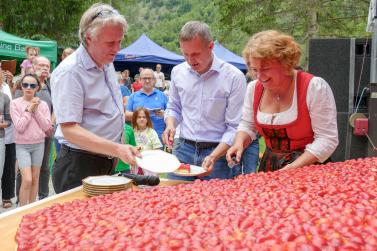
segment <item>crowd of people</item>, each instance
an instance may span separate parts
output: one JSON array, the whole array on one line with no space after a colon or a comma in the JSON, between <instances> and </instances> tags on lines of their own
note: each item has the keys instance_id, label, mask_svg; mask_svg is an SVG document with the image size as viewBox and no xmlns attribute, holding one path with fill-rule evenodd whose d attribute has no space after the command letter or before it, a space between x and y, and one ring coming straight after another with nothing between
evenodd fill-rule
<instances>
[{"instance_id":1,"label":"crowd of people","mask_svg":"<svg viewBox=\"0 0 377 251\"><path fill-rule=\"evenodd\" d=\"M26 46L26 59L20 64L21 72L17 80L10 71L0 71L1 95L1 106L3 110L0 113L0 133L1 139L0 146L1 156L0 156L2 205L5 209L11 207L13 203L11 199L17 195L17 203L22 206L39 199L46 198L49 194L50 166L50 154L54 131L55 124L49 80L51 67L50 60L43 56L39 55L39 48ZM74 51L68 48L63 51L62 60Z\"/></svg>"},{"instance_id":2,"label":"crowd of people","mask_svg":"<svg viewBox=\"0 0 377 251\"><path fill-rule=\"evenodd\" d=\"M207 171L198 177L183 177L168 173L170 179L229 179L244 173L256 172L259 157L258 138L263 136L267 146L259 167L259 171L274 171L301 167L310 164L328 162L338 143L336 109L333 94L327 82L321 78L297 69L301 52L299 46L292 37L277 31L262 31L252 36L246 45L243 54L251 81L247 82L245 75L234 66L216 57L213 52L214 42L208 25L199 21L189 21L182 28L179 35L179 43L185 61L172 69L170 82L166 80L160 64L153 69L140 67L139 72L132 78L128 69L116 73L112 63L127 29L127 21L116 9L106 4L93 4L81 17L79 28L80 46L74 51L68 48L62 55L62 61L50 76L50 61L39 54L39 48L27 47L27 59L22 63L21 78L14 85L12 75L8 72L0 73L1 90L0 95L0 153L0 171L4 170L2 178L3 207L8 207L14 194L15 166L18 171L17 190L20 206L35 201L38 193L40 200L48 196L49 168L51 143L55 137L57 156L52 169L52 180L55 192L60 193L80 185L83 178L96 175L107 175L119 172L154 175L137 166L135 157L141 157L141 151L159 149L170 151L182 162L203 167Z\"/></svg>"}]
</instances>

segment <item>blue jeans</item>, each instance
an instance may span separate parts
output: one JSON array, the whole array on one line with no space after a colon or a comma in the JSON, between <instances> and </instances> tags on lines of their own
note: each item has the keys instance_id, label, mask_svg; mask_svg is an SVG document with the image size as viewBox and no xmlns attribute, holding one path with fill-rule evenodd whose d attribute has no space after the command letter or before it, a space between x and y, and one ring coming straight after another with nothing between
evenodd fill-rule
<instances>
[{"instance_id":1,"label":"blue jeans","mask_svg":"<svg viewBox=\"0 0 377 251\"><path fill-rule=\"evenodd\" d=\"M173 154L178 158L181 163L187 163L193 165L201 166L204 159L207 156L215 149L215 147L203 149L200 149L188 143L184 143L181 139L177 139L175 145L173 149ZM212 171L208 176L203 177L199 178L203 180L208 180L216 178L223 179L228 179L233 178L232 171L228 166L225 157L225 155L217 160ZM178 176L172 173L168 173L168 179L184 180L193 181L199 177L184 177Z\"/></svg>"},{"instance_id":2,"label":"blue jeans","mask_svg":"<svg viewBox=\"0 0 377 251\"><path fill-rule=\"evenodd\" d=\"M256 139L245 149L242 155L241 160L241 164L233 167L233 177L237 176L241 174L246 174L255 173L258 164L259 154L259 143L258 139Z\"/></svg>"}]
</instances>

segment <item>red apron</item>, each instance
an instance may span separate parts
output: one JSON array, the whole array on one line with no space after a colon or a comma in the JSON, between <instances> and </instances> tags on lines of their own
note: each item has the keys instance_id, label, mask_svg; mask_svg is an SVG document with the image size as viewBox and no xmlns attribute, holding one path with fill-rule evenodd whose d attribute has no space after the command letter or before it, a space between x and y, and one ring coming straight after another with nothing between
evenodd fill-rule
<instances>
[{"instance_id":1,"label":"red apron","mask_svg":"<svg viewBox=\"0 0 377 251\"><path fill-rule=\"evenodd\" d=\"M263 86L258 80L255 87L253 107L254 111L254 119L257 129L261 136L263 136L266 142L266 150L261 161L259 169L261 171L274 171L279 169L292 162L301 155L304 150L306 145L312 143L314 140L314 133L312 129L310 116L306 101L308 87L311 79L315 76L305 72L299 71L297 74L297 107L298 111L296 120L288 124L282 125L274 125L260 124L257 119L257 113L262 95L264 90Z\"/></svg>"}]
</instances>

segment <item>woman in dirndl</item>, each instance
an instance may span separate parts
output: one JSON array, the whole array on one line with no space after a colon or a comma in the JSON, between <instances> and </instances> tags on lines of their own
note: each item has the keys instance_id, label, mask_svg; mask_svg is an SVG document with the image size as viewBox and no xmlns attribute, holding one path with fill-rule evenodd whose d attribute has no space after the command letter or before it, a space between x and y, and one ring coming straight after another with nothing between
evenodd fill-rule
<instances>
[{"instance_id":1,"label":"woman in dirndl","mask_svg":"<svg viewBox=\"0 0 377 251\"><path fill-rule=\"evenodd\" d=\"M247 63L250 74L256 79L248 85L242 113L242 119L238 128L234 143L227 153L228 162L240 161L243 151L256 137L257 132L264 137L266 144L266 150L259 165L259 171L275 171L281 169L288 169L301 167L309 165L327 162L338 145L337 114L334 97L330 87L324 79L302 71L296 70L301 54L300 45L290 36L272 29L254 34L247 44L243 52L244 59Z\"/></svg>"}]
</instances>

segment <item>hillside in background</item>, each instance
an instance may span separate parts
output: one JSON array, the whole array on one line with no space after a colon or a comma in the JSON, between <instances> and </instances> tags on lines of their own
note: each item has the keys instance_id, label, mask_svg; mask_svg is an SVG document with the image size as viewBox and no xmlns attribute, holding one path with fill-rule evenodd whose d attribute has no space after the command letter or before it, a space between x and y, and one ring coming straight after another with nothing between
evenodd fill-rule
<instances>
[{"instance_id":1,"label":"hillside in background","mask_svg":"<svg viewBox=\"0 0 377 251\"><path fill-rule=\"evenodd\" d=\"M128 45L138 38L142 33L146 34L157 43L172 51L180 53L178 39L178 35L181 28L187 21L194 20L198 20L206 22L211 28L214 38L231 50L240 54L249 36L240 30L234 29L230 32L225 31L220 24L220 18L218 9L211 0L142 0L137 2L132 3L119 7L129 23L129 30L126 35L124 46Z\"/></svg>"}]
</instances>

